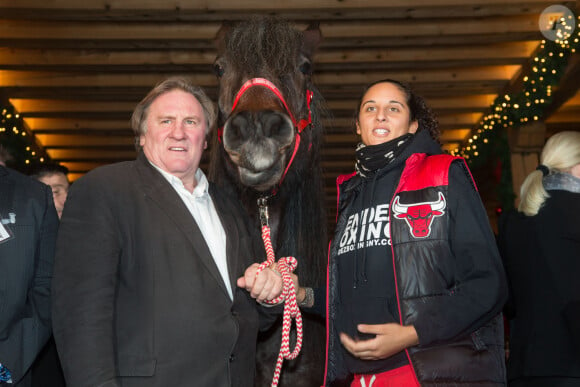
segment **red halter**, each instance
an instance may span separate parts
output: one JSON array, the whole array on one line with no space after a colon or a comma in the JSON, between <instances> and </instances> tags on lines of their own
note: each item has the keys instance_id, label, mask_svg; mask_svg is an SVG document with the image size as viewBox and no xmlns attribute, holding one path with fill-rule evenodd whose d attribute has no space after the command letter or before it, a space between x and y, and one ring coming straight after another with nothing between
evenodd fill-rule
<instances>
[{"instance_id":1,"label":"red halter","mask_svg":"<svg viewBox=\"0 0 580 387\"><path fill-rule=\"evenodd\" d=\"M300 145L300 134L305 128L311 124L311 111L310 107L313 96L313 92L310 90L306 90L306 101L308 112L308 117L297 122L293 114L289 108L280 90L270 81L264 78L252 78L245 82L241 87L235 96L232 108L232 112L234 111L243 94L252 87L257 86L265 87L274 93L282 103L296 130L294 150L290 159L277 186L281 185L292 163ZM218 139L221 144L223 135L223 127L218 128Z\"/></svg>"}]
</instances>

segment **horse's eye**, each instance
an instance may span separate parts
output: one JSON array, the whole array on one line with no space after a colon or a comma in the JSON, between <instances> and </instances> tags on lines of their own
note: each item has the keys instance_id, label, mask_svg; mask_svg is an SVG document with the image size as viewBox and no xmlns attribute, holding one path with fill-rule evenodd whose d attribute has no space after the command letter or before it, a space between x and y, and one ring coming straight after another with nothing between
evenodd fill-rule
<instances>
[{"instance_id":1,"label":"horse's eye","mask_svg":"<svg viewBox=\"0 0 580 387\"><path fill-rule=\"evenodd\" d=\"M301 72L306 75L311 75L312 73L312 65L310 61L304 61L299 67L300 72Z\"/></svg>"},{"instance_id":2,"label":"horse's eye","mask_svg":"<svg viewBox=\"0 0 580 387\"><path fill-rule=\"evenodd\" d=\"M220 64L216 63L213 66L213 70L217 77L221 77L223 76L225 71L223 67Z\"/></svg>"}]
</instances>

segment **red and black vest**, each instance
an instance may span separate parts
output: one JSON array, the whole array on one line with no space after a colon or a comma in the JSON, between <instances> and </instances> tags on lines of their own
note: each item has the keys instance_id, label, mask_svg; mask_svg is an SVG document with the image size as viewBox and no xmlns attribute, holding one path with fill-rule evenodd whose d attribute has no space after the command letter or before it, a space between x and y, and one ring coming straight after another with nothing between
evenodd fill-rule
<instances>
[{"instance_id":1,"label":"red and black vest","mask_svg":"<svg viewBox=\"0 0 580 387\"><path fill-rule=\"evenodd\" d=\"M448 211L449 171L453 161L464 162L462 158L443 154L430 156L417 152L408 158L391 201L389 215L391 245L400 323L404 325L411 325L418 321L428 321L432 311L445 310L444 306L454 292L456 274L454 264L455 257L450 244L450 228L452 220ZM418 380L422 386L443 386L472 385L476 380L479 386L501 386L504 376L497 362L503 360L503 345L493 345L498 337L503 337L501 319L499 315L471 334L434 344L409 348L406 352ZM338 185L351 178L353 174L341 176L337 179Z\"/></svg>"},{"instance_id":2,"label":"red and black vest","mask_svg":"<svg viewBox=\"0 0 580 387\"><path fill-rule=\"evenodd\" d=\"M390 205L390 228L397 297L401 325L412 325L419 319L424 321L429 318L430 310L437 310L437 304L444 306L447 297L453 297L455 282L454 260L462 257L455 257L451 249L449 232L451 219L448 212L449 170L452 162L464 159L447 155L429 155L417 153L409 156ZM502 324L497 318L470 335L436 345L411 347L406 352L421 385L446 385L446 380L452 385L471 385L472 381L489 380L489 385L493 385L502 380L503 375L492 375L498 368L495 363L499 357L494 348L490 348L479 339L485 336L493 337Z\"/></svg>"}]
</instances>

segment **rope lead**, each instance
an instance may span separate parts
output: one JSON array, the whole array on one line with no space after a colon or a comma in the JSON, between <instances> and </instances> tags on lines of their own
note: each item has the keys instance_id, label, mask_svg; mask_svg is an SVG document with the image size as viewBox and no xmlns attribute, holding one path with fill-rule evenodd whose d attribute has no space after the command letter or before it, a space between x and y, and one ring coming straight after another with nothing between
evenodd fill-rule
<instances>
[{"instance_id":1,"label":"rope lead","mask_svg":"<svg viewBox=\"0 0 580 387\"><path fill-rule=\"evenodd\" d=\"M263 302L270 304L278 304L284 300L283 322L281 342L281 346L274 373L271 387L277 387L279 380L284 359L292 360L296 358L301 351L303 337L302 318L296 299L295 287L290 274L295 270L297 263L296 257L283 257L278 260L277 267L282 276L283 282L283 290L280 296L272 300ZM271 241L270 232L270 227L266 224L262 224L262 237L267 255L266 261L262 262L257 270L256 277L263 270L274 263L275 257ZM295 320L297 336L294 350L290 352L290 332L293 318Z\"/></svg>"}]
</instances>

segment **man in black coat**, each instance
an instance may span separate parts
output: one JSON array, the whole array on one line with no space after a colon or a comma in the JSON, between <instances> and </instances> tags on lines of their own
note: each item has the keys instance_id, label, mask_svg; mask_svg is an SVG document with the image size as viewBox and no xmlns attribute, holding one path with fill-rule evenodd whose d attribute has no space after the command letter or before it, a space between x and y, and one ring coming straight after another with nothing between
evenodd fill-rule
<instances>
[{"instance_id":1,"label":"man in black coat","mask_svg":"<svg viewBox=\"0 0 580 387\"><path fill-rule=\"evenodd\" d=\"M209 131L214 121L213 104L200 89L179 78L170 78L157 86L138 104L133 115L133 126L140 148L137 160L97 168L78 180L71 186L60 225L54 283L54 335L68 387L178 387L182 386L253 387L256 339L260 324L269 320L260 318L260 311L269 314L253 298L259 301L278 297L282 288L281 278L273 270L265 269L257 278L254 252L241 207L207 181L199 165Z\"/></svg>"},{"instance_id":2,"label":"man in black coat","mask_svg":"<svg viewBox=\"0 0 580 387\"><path fill-rule=\"evenodd\" d=\"M0 165L0 362L3 369L0 373L15 386L22 387L30 385L29 368L50 336L50 284L52 276L54 253L58 224L58 219L49 187L31 178Z\"/></svg>"}]
</instances>

